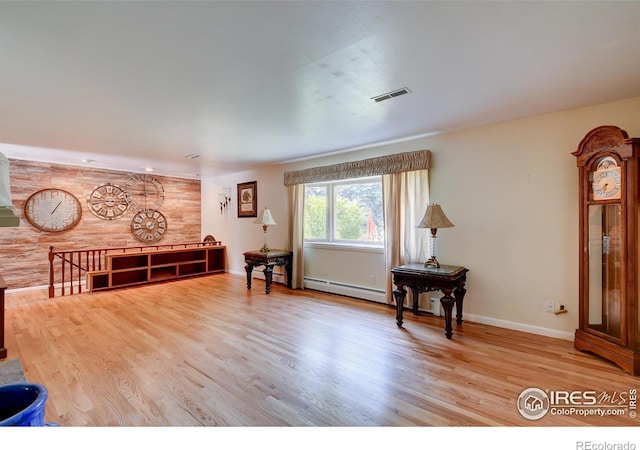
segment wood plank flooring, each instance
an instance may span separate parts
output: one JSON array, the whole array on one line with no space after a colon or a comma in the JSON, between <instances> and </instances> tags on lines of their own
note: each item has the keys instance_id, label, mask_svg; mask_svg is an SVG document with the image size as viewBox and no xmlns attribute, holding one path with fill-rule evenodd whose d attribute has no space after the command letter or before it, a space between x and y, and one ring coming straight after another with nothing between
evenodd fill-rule
<instances>
[{"instance_id":1,"label":"wood plank flooring","mask_svg":"<svg viewBox=\"0 0 640 450\"><path fill-rule=\"evenodd\" d=\"M9 358L20 358L27 380L45 385L49 391L45 420L65 426L528 426L638 426L638 420L629 417L555 416L549 414L537 421L526 420L517 412L516 400L524 388L535 387L545 390L626 392L640 386L640 379L624 374L618 367L593 355L574 350L571 342L466 322L454 328L453 340L445 339L442 318L405 314L404 329L396 327L393 307L312 291L294 291L276 283L268 296L257 279L249 292L241 275L223 274L142 287L48 299L44 292L7 293L6 340Z\"/></svg>"}]
</instances>

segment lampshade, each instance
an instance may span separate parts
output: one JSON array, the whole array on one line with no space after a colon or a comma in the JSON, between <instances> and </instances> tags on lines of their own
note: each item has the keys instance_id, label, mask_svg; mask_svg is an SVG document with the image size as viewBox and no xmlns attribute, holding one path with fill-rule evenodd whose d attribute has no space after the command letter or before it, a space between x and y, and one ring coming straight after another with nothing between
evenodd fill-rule
<instances>
[{"instance_id":1,"label":"lampshade","mask_svg":"<svg viewBox=\"0 0 640 450\"><path fill-rule=\"evenodd\" d=\"M254 222L254 223L262 225L276 225L276 223L273 218L270 211L265 207L260 213L260 214Z\"/></svg>"},{"instance_id":2,"label":"lampshade","mask_svg":"<svg viewBox=\"0 0 640 450\"><path fill-rule=\"evenodd\" d=\"M427 209L422 219L416 227L421 228L427 228L436 229L441 228L454 227L454 224L449 221L439 204L432 203L428 205Z\"/></svg>"}]
</instances>

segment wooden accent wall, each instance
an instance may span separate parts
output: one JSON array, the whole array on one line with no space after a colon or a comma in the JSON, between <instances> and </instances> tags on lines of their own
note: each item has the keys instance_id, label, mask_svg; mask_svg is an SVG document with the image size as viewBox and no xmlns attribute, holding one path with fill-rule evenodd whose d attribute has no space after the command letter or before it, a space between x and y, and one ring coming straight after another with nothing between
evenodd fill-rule
<instances>
[{"instance_id":1,"label":"wooden accent wall","mask_svg":"<svg viewBox=\"0 0 640 450\"><path fill-rule=\"evenodd\" d=\"M0 272L6 281L8 289L48 285L48 251L51 244L56 250L131 246L144 245L130 234L130 225L133 213L128 211L123 217L111 221L99 219L87 209L87 199L96 185L109 182L123 187L130 174L126 172L10 159L10 176L12 200L16 214L20 219L20 227L0 228ZM201 241L201 180L195 180L154 175L162 182L165 193L165 200L160 210L167 219L167 233L159 243L164 244ZM58 233L45 233L34 228L24 217L23 207L26 200L33 192L44 188L60 188L72 193L78 198L83 206L80 223L69 231Z\"/></svg>"}]
</instances>

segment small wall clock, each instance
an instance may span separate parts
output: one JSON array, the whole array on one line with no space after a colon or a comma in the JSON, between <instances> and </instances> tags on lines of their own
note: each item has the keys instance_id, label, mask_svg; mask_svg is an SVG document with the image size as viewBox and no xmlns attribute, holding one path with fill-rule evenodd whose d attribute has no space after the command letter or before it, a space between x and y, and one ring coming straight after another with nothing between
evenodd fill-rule
<instances>
[{"instance_id":1,"label":"small wall clock","mask_svg":"<svg viewBox=\"0 0 640 450\"><path fill-rule=\"evenodd\" d=\"M135 213L148 210L158 210L162 205L164 201L164 189L162 184L156 177L146 174L134 174L129 177L124 187L125 196L131 210Z\"/></svg>"},{"instance_id":2,"label":"small wall clock","mask_svg":"<svg viewBox=\"0 0 640 450\"><path fill-rule=\"evenodd\" d=\"M87 200L89 210L97 217L104 220L113 220L122 217L127 211L129 207L124 190L120 187L111 183L104 183L95 187Z\"/></svg>"},{"instance_id":3,"label":"small wall clock","mask_svg":"<svg viewBox=\"0 0 640 450\"><path fill-rule=\"evenodd\" d=\"M131 222L131 233L139 241L147 243L154 243L160 241L165 235L167 228L167 221L163 214L158 211L152 210L144 210L136 213Z\"/></svg>"},{"instance_id":4,"label":"small wall clock","mask_svg":"<svg viewBox=\"0 0 640 450\"><path fill-rule=\"evenodd\" d=\"M77 198L72 194L62 189L50 188L42 189L32 194L26 201L24 205L24 214L27 221L37 229L42 231L55 233L70 230L78 224L81 218L81 204Z\"/></svg>"}]
</instances>

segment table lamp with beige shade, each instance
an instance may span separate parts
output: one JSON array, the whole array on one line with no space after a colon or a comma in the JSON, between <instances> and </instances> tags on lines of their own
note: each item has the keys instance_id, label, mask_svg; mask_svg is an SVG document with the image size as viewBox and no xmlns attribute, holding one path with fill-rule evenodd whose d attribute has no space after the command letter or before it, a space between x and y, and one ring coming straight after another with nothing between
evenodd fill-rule
<instances>
[{"instance_id":1,"label":"table lamp with beige shade","mask_svg":"<svg viewBox=\"0 0 640 450\"><path fill-rule=\"evenodd\" d=\"M427 205L427 209L421 221L415 226L419 228L427 228L431 229L430 250L430 258L424 263L425 267L429 267L440 268L440 264L437 260L435 252L436 242L436 234L438 228L443 228L454 227L454 224L447 218L439 204L431 203Z\"/></svg>"}]
</instances>

